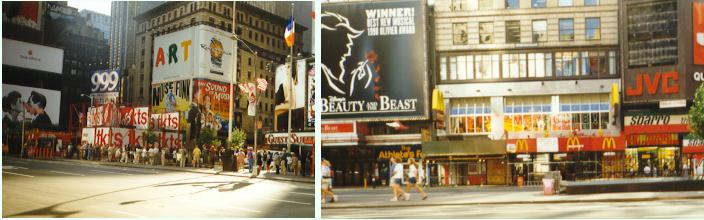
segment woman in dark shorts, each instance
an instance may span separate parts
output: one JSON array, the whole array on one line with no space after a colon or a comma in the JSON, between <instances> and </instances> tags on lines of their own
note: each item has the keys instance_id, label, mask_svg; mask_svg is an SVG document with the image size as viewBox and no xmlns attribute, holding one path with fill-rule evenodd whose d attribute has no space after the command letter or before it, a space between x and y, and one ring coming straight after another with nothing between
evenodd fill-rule
<instances>
[{"instance_id":1,"label":"woman in dark shorts","mask_svg":"<svg viewBox=\"0 0 704 220\"><path fill-rule=\"evenodd\" d=\"M410 158L408 161L409 167L408 175L409 179L409 184L407 184L406 191L410 193L410 187L413 187L419 191L423 196L422 195L422 200L425 200L428 196L422 189L421 187L417 185L418 179L418 172L417 165L414 159Z\"/></svg>"}]
</instances>

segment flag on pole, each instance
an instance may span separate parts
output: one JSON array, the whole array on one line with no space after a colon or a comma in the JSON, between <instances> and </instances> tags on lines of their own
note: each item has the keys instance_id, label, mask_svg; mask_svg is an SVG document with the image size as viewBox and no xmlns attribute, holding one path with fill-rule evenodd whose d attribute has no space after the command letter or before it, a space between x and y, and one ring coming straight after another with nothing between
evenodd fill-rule
<instances>
[{"instance_id":1,"label":"flag on pole","mask_svg":"<svg viewBox=\"0 0 704 220\"><path fill-rule=\"evenodd\" d=\"M259 89L261 91L265 91L267 87L267 83L266 79L261 78L257 78L257 89Z\"/></svg>"},{"instance_id":2,"label":"flag on pole","mask_svg":"<svg viewBox=\"0 0 704 220\"><path fill-rule=\"evenodd\" d=\"M295 28L294 21L293 17L291 16L285 30L284 37L286 43L288 47L291 47L293 45L294 41Z\"/></svg>"}]
</instances>

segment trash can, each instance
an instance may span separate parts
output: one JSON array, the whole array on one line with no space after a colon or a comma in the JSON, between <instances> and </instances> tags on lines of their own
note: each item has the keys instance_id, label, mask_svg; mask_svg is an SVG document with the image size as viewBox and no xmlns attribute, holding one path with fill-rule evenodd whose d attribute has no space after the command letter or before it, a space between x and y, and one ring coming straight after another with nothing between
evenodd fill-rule
<instances>
[{"instance_id":1,"label":"trash can","mask_svg":"<svg viewBox=\"0 0 704 220\"><path fill-rule=\"evenodd\" d=\"M555 191L554 185L555 181L554 179L543 178L544 195L553 195Z\"/></svg>"}]
</instances>

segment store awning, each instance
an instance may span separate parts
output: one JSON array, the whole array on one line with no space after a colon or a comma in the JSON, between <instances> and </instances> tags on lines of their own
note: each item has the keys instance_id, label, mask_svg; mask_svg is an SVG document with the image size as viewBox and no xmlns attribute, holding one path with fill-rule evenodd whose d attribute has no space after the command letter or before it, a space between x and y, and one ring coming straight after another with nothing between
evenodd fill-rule
<instances>
[{"instance_id":1,"label":"store awning","mask_svg":"<svg viewBox=\"0 0 704 220\"><path fill-rule=\"evenodd\" d=\"M487 155L506 154L506 144L505 140L492 140L484 136L479 137L468 137L463 140L459 140L455 141L451 140L424 142L422 144L424 154L429 157L446 156Z\"/></svg>"}]
</instances>

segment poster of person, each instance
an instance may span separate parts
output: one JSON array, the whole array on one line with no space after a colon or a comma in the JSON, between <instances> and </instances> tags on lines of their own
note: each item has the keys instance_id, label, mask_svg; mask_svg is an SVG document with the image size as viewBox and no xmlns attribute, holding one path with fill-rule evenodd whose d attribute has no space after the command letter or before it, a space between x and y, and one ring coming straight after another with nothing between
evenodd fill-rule
<instances>
[{"instance_id":1,"label":"poster of person","mask_svg":"<svg viewBox=\"0 0 704 220\"><path fill-rule=\"evenodd\" d=\"M191 104L186 114L186 119L189 124L190 134L189 138L194 139L196 134L200 133L203 128L208 128L213 129L218 132L225 132L228 124L229 116L229 107L230 89L228 84L205 79L194 79L193 96Z\"/></svg>"},{"instance_id":2,"label":"poster of person","mask_svg":"<svg viewBox=\"0 0 704 220\"><path fill-rule=\"evenodd\" d=\"M3 108L3 123L13 123L22 122L23 118L27 122L29 126L41 127L54 126L58 126L60 118L60 105L61 91L43 89L7 84L3 84L2 87L3 96L2 100Z\"/></svg>"},{"instance_id":3,"label":"poster of person","mask_svg":"<svg viewBox=\"0 0 704 220\"><path fill-rule=\"evenodd\" d=\"M309 127L314 127L315 119L315 106L314 108L315 100L315 69L314 67L310 67L308 71L307 78L307 99L308 101L306 106L307 110L306 118L307 118L306 126Z\"/></svg>"},{"instance_id":4,"label":"poster of person","mask_svg":"<svg viewBox=\"0 0 704 220\"><path fill-rule=\"evenodd\" d=\"M324 40L322 44L321 69L321 117L326 120L349 120L370 121L427 119L429 114L426 55L426 42L424 22L424 7L421 1L388 1L371 4L354 2L337 4L324 4L320 18L322 24L321 35Z\"/></svg>"},{"instance_id":5,"label":"poster of person","mask_svg":"<svg viewBox=\"0 0 704 220\"><path fill-rule=\"evenodd\" d=\"M302 128L305 124L301 124L305 117L304 108L306 104L306 79L305 75L306 64L305 60L298 60L294 66L294 74L292 79L291 76L291 71L289 63L284 64L277 67L275 73L275 105L274 112L276 120L275 126L275 130L280 130L287 127L288 120L287 115L290 107L292 110L292 128Z\"/></svg>"},{"instance_id":6,"label":"poster of person","mask_svg":"<svg viewBox=\"0 0 704 220\"><path fill-rule=\"evenodd\" d=\"M187 128L186 112L189 110L190 103L189 94L190 96L191 83L190 79L154 84L152 85L152 101L151 106L152 110L152 114L177 113L182 117L178 120L180 124L176 127Z\"/></svg>"}]
</instances>

